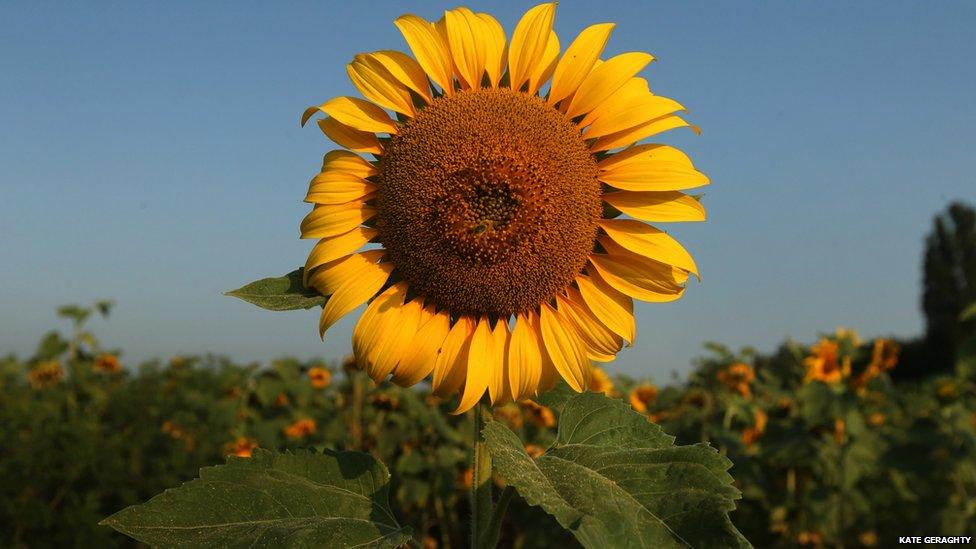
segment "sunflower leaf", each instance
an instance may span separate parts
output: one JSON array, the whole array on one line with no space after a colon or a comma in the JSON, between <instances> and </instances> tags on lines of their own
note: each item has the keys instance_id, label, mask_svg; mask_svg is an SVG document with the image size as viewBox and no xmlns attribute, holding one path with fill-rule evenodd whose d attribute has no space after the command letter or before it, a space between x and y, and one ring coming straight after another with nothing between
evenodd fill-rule
<instances>
[{"instance_id":1,"label":"sunflower leaf","mask_svg":"<svg viewBox=\"0 0 976 549\"><path fill-rule=\"evenodd\" d=\"M673 438L622 402L596 393L583 393L566 401L560 418L557 440L540 458L533 459L526 453L519 438L500 422L490 422L483 430L496 468L529 504L540 506L587 547L750 547L748 543L732 524L728 515L740 495L727 471L732 464L707 444L675 447Z\"/></svg>"},{"instance_id":2,"label":"sunflower leaf","mask_svg":"<svg viewBox=\"0 0 976 549\"><path fill-rule=\"evenodd\" d=\"M199 478L159 494L143 504L129 507L105 519L101 523L144 543L157 547L191 546L196 547L398 547L410 540L410 529L398 525L389 506L389 473L385 466L367 453L327 451L321 454L308 451L280 453L256 448L252 458L229 457L228 464L201 469Z\"/></svg>"},{"instance_id":3,"label":"sunflower leaf","mask_svg":"<svg viewBox=\"0 0 976 549\"><path fill-rule=\"evenodd\" d=\"M302 281L304 268L300 268L283 276L266 278L255 281L245 285L240 288L225 293L224 295L235 297L268 310L279 311L306 309L324 305L328 299L312 289L305 288Z\"/></svg>"}]
</instances>

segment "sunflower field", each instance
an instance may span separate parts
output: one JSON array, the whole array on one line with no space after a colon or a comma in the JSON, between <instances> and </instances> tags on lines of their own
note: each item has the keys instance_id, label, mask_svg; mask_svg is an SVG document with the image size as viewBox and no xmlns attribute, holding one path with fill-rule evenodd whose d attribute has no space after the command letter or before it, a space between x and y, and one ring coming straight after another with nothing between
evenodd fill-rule
<instances>
[{"instance_id":1,"label":"sunflower field","mask_svg":"<svg viewBox=\"0 0 976 549\"><path fill-rule=\"evenodd\" d=\"M86 325L91 314L109 314L110 303L65 307L59 313L74 325L65 335L54 331L42 338L34 355L25 359L10 356L0 360L0 542L5 547L74 546L130 546L133 541L98 522L114 512L195 477L199 469L229 459L259 457L262 449L295 450L309 448L368 452L388 465L393 479L388 489L399 522L411 528L414 547L459 547L467 545L468 492L472 481L469 440L473 415L450 415L450 403L433 397L426 388L376 384L352 365L279 359L266 367L235 364L218 356L174 357L166 363L126 364L120 350L104 347ZM976 519L976 354L964 348L954 372L920 381L892 382L902 354L898 342L887 339L862 341L854 330L839 329L810 345L788 342L768 356L748 349L736 352L714 344L685 383L668 385L595 371L589 391L621 403L676 437L679 444L709 443L730 459L736 487L741 493L731 520L749 541L759 547L826 546L870 547L891 544L893 535L964 535ZM517 433L533 460L544 455L556 439L560 411L572 390L562 385L537 400L495 408L489 421ZM515 495L500 533L500 546L535 547L577 543L548 513ZM504 494L505 477L494 475L495 492Z\"/></svg>"}]
</instances>

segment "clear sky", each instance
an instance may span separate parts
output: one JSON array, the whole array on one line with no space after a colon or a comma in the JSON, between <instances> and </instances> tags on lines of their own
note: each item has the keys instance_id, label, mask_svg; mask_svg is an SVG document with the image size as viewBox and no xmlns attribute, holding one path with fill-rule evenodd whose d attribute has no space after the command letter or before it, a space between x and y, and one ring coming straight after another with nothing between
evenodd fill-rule
<instances>
[{"instance_id":1,"label":"clear sky","mask_svg":"<svg viewBox=\"0 0 976 549\"><path fill-rule=\"evenodd\" d=\"M314 126L302 130L297 122L304 108L337 95L353 95L343 67L358 51L407 48L391 21L407 11L434 19L455 2L233 2L23 2L0 2L0 353L28 354L45 331L58 325L53 309L60 304L113 297L118 303L112 319L94 326L105 343L124 348L128 361L210 351L245 360L264 360L284 354L338 358L350 350L351 319L331 330L323 344L316 334L317 311L272 314L220 294L256 278L285 273L303 263L312 242L298 240L304 193L330 144ZM914 335L922 329L919 303L921 246L934 214L955 198L976 202L976 182L971 165L976 147L976 2L601 2L565 0L557 10L556 28L565 47L580 29L594 22L617 21L607 54L643 49L659 59L644 71L654 91L683 102L704 135L678 131L658 137L687 151L714 182L706 191L708 223L666 227L692 251L704 276L676 304L638 304L638 341L609 368L666 380L672 370L685 371L705 340L769 350L787 336L806 342L840 324L858 328L863 335ZM470 7L495 14L510 33L527 2L473 2Z\"/></svg>"}]
</instances>

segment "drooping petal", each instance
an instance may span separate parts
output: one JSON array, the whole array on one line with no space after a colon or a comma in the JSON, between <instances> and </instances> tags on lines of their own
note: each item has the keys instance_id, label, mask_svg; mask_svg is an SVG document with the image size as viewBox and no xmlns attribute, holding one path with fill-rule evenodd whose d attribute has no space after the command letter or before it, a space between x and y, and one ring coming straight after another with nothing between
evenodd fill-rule
<instances>
[{"instance_id":1,"label":"drooping petal","mask_svg":"<svg viewBox=\"0 0 976 549\"><path fill-rule=\"evenodd\" d=\"M625 147L651 136L666 131L682 127L689 127L697 134L700 130L677 115L668 115L628 129L598 138L589 149L594 152L599 152L621 147Z\"/></svg>"},{"instance_id":2,"label":"drooping petal","mask_svg":"<svg viewBox=\"0 0 976 549\"><path fill-rule=\"evenodd\" d=\"M551 31L549 39L544 53L536 67L532 72L529 79L529 86L527 90L528 94L535 94L544 83L549 80L557 64L560 51L560 45L557 34Z\"/></svg>"},{"instance_id":3,"label":"drooping petal","mask_svg":"<svg viewBox=\"0 0 976 549\"><path fill-rule=\"evenodd\" d=\"M571 326L557 309L553 309L549 304L543 304L540 313L540 332L547 351L556 369L567 383L578 392L584 391L589 383L590 365L584 344Z\"/></svg>"},{"instance_id":4,"label":"drooping petal","mask_svg":"<svg viewBox=\"0 0 976 549\"><path fill-rule=\"evenodd\" d=\"M603 23L590 26L583 30L570 45L558 63L554 71L552 84L548 99L550 103L554 104L574 93L592 69L604 49L615 24L611 23Z\"/></svg>"},{"instance_id":5,"label":"drooping petal","mask_svg":"<svg viewBox=\"0 0 976 549\"><path fill-rule=\"evenodd\" d=\"M392 309L402 306L406 293L406 284L400 283L391 286L385 290L370 303L358 320L352 335L352 343L354 355L361 368L367 368L367 358L384 340L384 333L379 329L385 320L385 315Z\"/></svg>"},{"instance_id":6,"label":"drooping petal","mask_svg":"<svg viewBox=\"0 0 976 549\"><path fill-rule=\"evenodd\" d=\"M528 10L523 16L514 30L508 52L508 63L511 89L518 90L529 80L531 75L545 55L553 25L556 3L552 2L538 5Z\"/></svg>"},{"instance_id":7,"label":"drooping petal","mask_svg":"<svg viewBox=\"0 0 976 549\"><path fill-rule=\"evenodd\" d=\"M633 312L633 303L632 298L611 287L596 271L592 270L589 276L580 275L575 279L584 302L591 312L609 329L633 345L636 335L636 324Z\"/></svg>"},{"instance_id":8,"label":"drooping petal","mask_svg":"<svg viewBox=\"0 0 976 549\"><path fill-rule=\"evenodd\" d=\"M347 74L354 85L365 97L376 104L391 110L411 117L415 117L415 109L411 95L408 89L396 78L375 58L366 54L356 55L352 62L347 65Z\"/></svg>"},{"instance_id":9,"label":"drooping petal","mask_svg":"<svg viewBox=\"0 0 976 549\"><path fill-rule=\"evenodd\" d=\"M709 178L694 168L687 156L672 147L648 144L634 146L609 156L600 163L599 180L617 188L634 191L670 191L691 188L709 184ZM623 157L618 161L617 156Z\"/></svg>"},{"instance_id":10,"label":"drooping petal","mask_svg":"<svg viewBox=\"0 0 976 549\"><path fill-rule=\"evenodd\" d=\"M603 102L654 59L652 55L642 52L629 52L612 57L593 69L585 78L574 95L567 109L567 115L572 118L588 113Z\"/></svg>"},{"instance_id":11,"label":"drooping petal","mask_svg":"<svg viewBox=\"0 0 976 549\"><path fill-rule=\"evenodd\" d=\"M699 276L696 264L691 256L680 243L663 231L637 220L621 219L604 219L599 222L601 228L618 244L630 251L668 265L674 266Z\"/></svg>"},{"instance_id":12,"label":"drooping petal","mask_svg":"<svg viewBox=\"0 0 976 549\"><path fill-rule=\"evenodd\" d=\"M378 169L373 165L358 155L352 152L344 150L334 150L329 152L324 156L323 161L322 172L330 172L334 171L354 175L364 179L379 173Z\"/></svg>"},{"instance_id":13,"label":"drooping petal","mask_svg":"<svg viewBox=\"0 0 976 549\"><path fill-rule=\"evenodd\" d=\"M608 362L613 360L622 347L622 338L610 330L587 309L578 290L569 288L566 296L556 295L557 306L562 312L565 319L572 324L577 334L583 342L588 356L592 360L602 362Z\"/></svg>"},{"instance_id":14,"label":"drooping petal","mask_svg":"<svg viewBox=\"0 0 976 549\"><path fill-rule=\"evenodd\" d=\"M396 134L399 130L398 126L381 107L369 101L353 97L342 96L336 97L317 107L311 107L308 111L321 111L345 125L352 128L363 132Z\"/></svg>"},{"instance_id":15,"label":"drooping petal","mask_svg":"<svg viewBox=\"0 0 976 549\"><path fill-rule=\"evenodd\" d=\"M676 272L673 267L641 256L628 251L611 240L607 237L598 237L598 242L609 252L605 254L591 254L590 261L602 277L614 288L637 299L653 302L667 302L680 298L684 291L683 283L687 278L686 271Z\"/></svg>"},{"instance_id":16,"label":"drooping petal","mask_svg":"<svg viewBox=\"0 0 976 549\"><path fill-rule=\"evenodd\" d=\"M706 211L698 199L677 191L653 192L618 191L604 194L602 198L607 203L625 214L640 220L656 222L693 222L706 220Z\"/></svg>"},{"instance_id":17,"label":"drooping petal","mask_svg":"<svg viewBox=\"0 0 976 549\"><path fill-rule=\"evenodd\" d=\"M645 95L615 106L593 121L586 130L584 138L588 139L599 137L626 130L638 126L666 115L685 110L684 106L670 98L649 94Z\"/></svg>"},{"instance_id":18,"label":"drooping petal","mask_svg":"<svg viewBox=\"0 0 976 549\"><path fill-rule=\"evenodd\" d=\"M409 346L403 355L394 373L393 381L402 386L412 386L432 373L439 352L450 331L450 319L448 314L444 312L436 313L428 309L427 318L418 331L416 337L412 339Z\"/></svg>"},{"instance_id":19,"label":"drooping petal","mask_svg":"<svg viewBox=\"0 0 976 549\"><path fill-rule=\"evenodd\" d=\"M374 59L378 62L395 78L402 84L414 92L429 104L432 100L430 85L425 72L419 63L404 53L393 50L380 50L363 56Z\"/></svg>"},{"instance_id":20,"label":"drooping petal","mask_svg":"<svg viewBox=\"0 0 976 549\"><path fill-rule=\"evenodd\" d=\"M434 364L434 371L432 379L432 391L435 396L443 397L457 392L464 382L465 378L469 344L477 323L473 318L466 316L460 316L451 328L440 349Z\"/></svg>"},{"instance_id":21,"label":"drooping petal","mask_svg":"<svg viewBox=\"0 0 976 549\"><path fill-rule=\"evenodd\" d=\"M483 20L485 29L486 69L492 87L498 87L500 81L505 69L507 61L506 50L507 43L504 29L496 19L487 13L478 13L477 16Z\"/></svg>"},{"instance_id":22,"label":"drooping petal","mask_svg":"<svg viewBox=\"0 0 976 549\"><path fill-rule=\"evenodd\" d=\"M372 218L376 213L375 209L359 201L354 201L349 203L334 205L316 205L312 210L303 220L300 227L301 233L301 238L326 238L346 233Z\"/></svg>"},{"instance_id":23,"label":"drooping petal","mask_svg":"<svg viewBox=\"0 0 976 549\"><path fill-rule=\"evenodd\" d=\"M391 374L411 342L416 336L421 318L422 305L419 299L414 299L398 307L391 308L386 312L381 312L378 316L380 320L380 324L374 328L382 334L383 340L381 344L374 347L366 357L367 371L374 381L379 382Z\"/></svg>"},{"instance_id":24,"label":"drooping petal","mask_svg":"<svg viewBox=\"0 0 976 549\"><path fill-rule=\"evenodd\" d=\"M478 88L481 84L487 61L487 47L489 40L494 40L484 20L467 8L460 7L445 12L444 19L448 46L459 77L465 89Z\"/></svg>"},{"instance_id":25,"label":"drooping petal","mask_svg":"<svg viewBox=\"0 0 976 549\"><path fill-rule=\"evenodd\" d=\"M457 414L465 412L474 406L481 398L487 390L495 356L493 348L493 337L492 330L487 318L480 318L471 338L467 360L464 388L457 409L452 413Z\"/></svg>"},{"instance_id":26,"label":"drooping petal","mask_svg":"<svg viewBox=\"0 0 976 549\"><path fill-rule=\"evenodd\" d=\"M375 191L376 187L366 180L354 175L336 171L326 171L315 176L310 183L309 190L305 198L306 202L318 204L344 204L364 197Z\"/></svg>"},{"instance_id":27,"label":"drooping petal","mask_svg":"<svg viewBox=\"0 0 976 549\"><path fill-rule=\"evenodd\" d=\"M542 367L542 343L538 338L537 334L526 315L518 314L509 339L507 354L507 359L510 391L514 400L520 400L534 396L538 388Z\"/></svg>"},{"instance_id":28,"label":"drooping petal","mask_svg":"<svg viewBox=\"0 0 976 549\"><path fill-rule=\"evenodd\" d=\"M370 153L379 155L383 153L383 148L375 134L368 132L361 131L343 124L331 117L318 120L317 123L322 132L330 139L339 145L356 152Z\"/></svg>"},{"instance_id":29,"label":"drooping petal","mask_svg":"<svg viewBox=\"0 0 976 549\"><path fill-rule=\"evenodd\" d=\"M417 16L409 14L395 20L395 24L401 32L417 61L432 81L442 88L445 94L450 96L454 93L452 71L452 64L448 46L431 23Z\"/></svg>"},{"instance_id":30,"label":"drooping petal","mask_svg":"<svg viewBox=\"0 0 976 549\"><path fill-rule=\"evenodd\" d=\"M356 270L355 275L345 280L328 299L320 315L319 328L320 337L324 337L324 332L342 317L358 307L374 296L384 285L393 269L393 263L364 263Z\"/></svg>"},{"instance_id":31,"label":"drooping petal","mask_svg":"<svg viewBox=\"0 0 976 549\"><path fill-rule=\"evenodd\" d=\"M308 278L308 286L314 288L322 294L327 296L333 294L341 287L365 273L374 269L377 263L382 257L386 250L370 250L346 256L324 265L312 273Z\"/></svg>"},{"instance_id":32,"label":"drooping petal","mask_svg":"<svg viewBox=\"0 0 976 549\"><path fill-rule=\"evenodd\" d=\"M536 394L552 389L558 382L561 377L549 352L545 344L542 334L540 315L533 311L531 311L525 316L528 321L528 325L531 329L535 341L537 342L540 353L541 365L538 388Z\"/></svg>"},{"instance_id":33,"label":"drooping petal","mask_svg":"<svg viewBox=\"0 0 976 549\"><path fill-rule=\"evenodd\" d=\"M359 226L346 233L322 239L313 247L307 259L303 273L304 281L307 285L308 277L315 268L350 254L354 252L379 233L376 229Z\"/></svg>"},{"instance_id":34,"label":"drooping petal","mask_svg":"<svg viewBox=\"0 0 976 549\"><path fill-rule=\"evenodd\" d=\"M512 393L509 387L510 381L507 360L508 343L510 334L506 320L498 319L492 331L492 346L491 373L488 389L492 405L504 404L512 399Z\"/></svg>"}]
</instances>

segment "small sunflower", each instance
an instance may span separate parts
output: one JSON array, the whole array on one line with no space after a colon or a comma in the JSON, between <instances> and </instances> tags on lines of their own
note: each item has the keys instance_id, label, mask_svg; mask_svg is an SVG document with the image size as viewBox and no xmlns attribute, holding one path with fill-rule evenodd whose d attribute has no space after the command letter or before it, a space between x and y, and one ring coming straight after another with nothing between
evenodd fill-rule
<instances>
[{"instance_id":1,"label":"small sunflower","mask_svg":"<svg viewBox=\"0 0 976 549\"><path fill-rule=\"evenodd\" d=\"M328 369L321 367L314 367L309 370L308 375L312 387L316 389L323 389L329 387L331 380L331 374Z\"/></svg>"},{"instance_id":2,"label":"small sunflower","mask_svg":"<svg viewBox=\"0 0 976 549\"><path fill-rule=\"evenodd\" d=\"M93 367L94 370L104 373L112 374L120 372L122 367L120 362L117 356L110 354L105 354L97 357L94 362Z\"/></svg>"},{"instance_id":3,"label":"small sunflower","mask_svg":"<svg viewBox=\"0 0 976 549\"><path fill-rule=\"evenodd\" d=\"M560 55L560 41L552 29L556 2L528 9L509 39L495 17L462 8L447 11L436 23L408 14L395 21L414 57L390 49L356 55L346 71L365 99L339 96L304 112L302 124L321 111L318 127L344 150L329 151L305 198L314 207L301 224L302 237L318 239L304 268L305 284L330 297L319 319L321 335L342 316L368 303L353 332L353 351L360 366L376 381L392 376L393 382L408 387L431 375L436 396L460 395L457 413L471 408L487 392L493 404L531 398L563 378L577 392L589 387L592 361L609 362L635 335L632 298L659 303L678 299L697 268L690 254L666 233L644 222L704 221L706 213L697 199L680 191L709 184L684 153L670 146L635 143L669 129L692 126L677 114L683 105L650 91L646 80L636 76L654 57L634 51L600 60L614 24L602 23L585 28Z\"/></svg>"},{"instance_id":4,"label":"small sunflower","mask_svg":"<svg viewBox=\"0 0 976 549\"><path fill-rule=\"evenodd\" d=\"M822 338L819 342L811 347L811 355L803 360L806 370L805 382L818 381L828 384L834 384L839 383L850 375L851 365L851 360L849 356L841 357L838 342L827 338Z\"/></svg>"},{"instance_id":5,"label":"small sunflower","mask_svg":"<svg viewBox=\"0 0 976 549\"><path fill-rule=\"evenodd\" d=\"M630 403L634 410L643 413L647 411L649 405L657 399L659 391L655 385L647 383L643 383L633 388L630 393L629 398Z\"/></svg>"}]
</instances>

